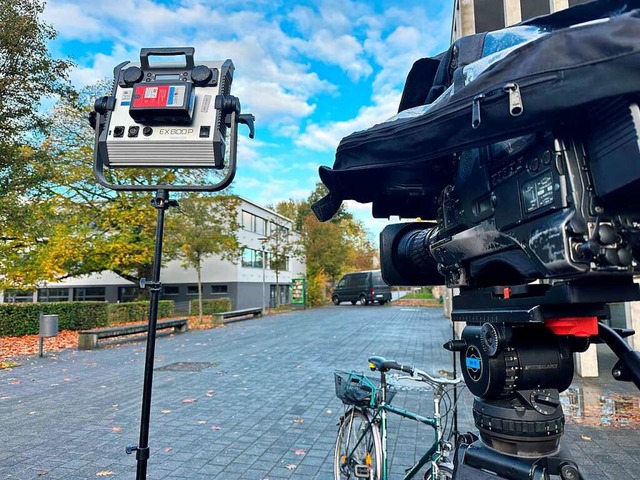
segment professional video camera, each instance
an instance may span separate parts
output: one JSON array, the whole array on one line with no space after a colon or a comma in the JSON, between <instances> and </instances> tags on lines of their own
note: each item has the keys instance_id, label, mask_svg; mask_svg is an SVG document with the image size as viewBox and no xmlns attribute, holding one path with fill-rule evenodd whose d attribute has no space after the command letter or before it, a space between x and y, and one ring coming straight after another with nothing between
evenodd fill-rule
<instances>
[{"instance_id":1,"label":"professional video camera","mask_svg":"<svg viewBox=\"0 0 640 480\"><path fill-rule=\"evenodd\" d=\"M330 193L312 207L320 221L330 218L345 199L372 203L374 217L418 217L428 220L390 225L380 235L382 275L390 285L444 285L460 288L453 300L452 321L467 322L460 339L449 341L444 347L459 353L465 383L474 395L474 420L481 439L459 450L455 479L491 479L540 479L555 475L565 480L581 478L577 466L559 451L565 421L558 393L569 387L574 372L573 353L585 351L591 343L606 342L620 359L611 373L617 380L632 380L640 389L640 356L622 339L633 331L609 328L609 303L640 300L640 292L632 277L640 273L640 171L640 1L600 0L534 19L504 30L464 37L438 57L416 61L407 79L398 115L388 121L344 138L337 149L334 168L320 167L320 176Z\"/></svg>"}]
</instances>

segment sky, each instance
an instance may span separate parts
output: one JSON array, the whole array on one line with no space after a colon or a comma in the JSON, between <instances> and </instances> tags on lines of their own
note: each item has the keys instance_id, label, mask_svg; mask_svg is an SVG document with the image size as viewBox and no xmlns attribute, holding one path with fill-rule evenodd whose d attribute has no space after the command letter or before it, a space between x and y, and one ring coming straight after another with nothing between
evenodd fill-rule
<instances>
[{"instance_id":1,"label":"sky","mask_svg":"<svg viewBox=\"0 0 640 480\"><path fill-rule=\"evenodd\" d=\"M231 59L236 67L231 93L240 98L243 112L253 113L256 118L256 138L249 140L246 127L241 127L237 173L232 187L234 193L262 205L274 204L287 199L301 200L307 198L319 180L318 169L320 165L332 166L336 148L340 140L354 131L363 130L383 121L396 113L405 78L413 62L422 57L435 55L449 46L453 0L401 0L389 1L319 0L315 1L281 0L227 0L220 2L197 0L119 0L111 2L88 2L84 0L48 0L43 17L60 35L50 46L53 56L71 58L76 64L70 79L78 88L112 76L113 67L124 61L138 61L140 48L195 46L195 61ZM374 239L387 221L371 219L371 206L349 201L346 206L359 219L363 220Z\"/></svg>"}]
</instances>

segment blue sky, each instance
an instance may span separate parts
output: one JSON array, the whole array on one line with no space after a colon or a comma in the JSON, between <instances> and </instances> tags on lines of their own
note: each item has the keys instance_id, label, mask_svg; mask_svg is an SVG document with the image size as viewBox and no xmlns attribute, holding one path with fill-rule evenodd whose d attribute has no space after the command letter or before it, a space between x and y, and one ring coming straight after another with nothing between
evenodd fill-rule
<instances>
[{"instance_id":1,"label":"blue sky","mask_svg":"<svg viewBox=\"0 0 640 480\"><path fill-rule=\"evenodd\" d=\"M77 65L70 77L78 88L112 75L113 67L123 61L136 61L142 47L194 46L197 60L232 59L236 67L232 93L241 99L243 111L256 115L256 139L248 140L245 128L239 145L238 170L233 186L233 192L261 204L271 204L290 198L298 200L307 197L319 179L317 171L320 165L332 165L336 148L341 138L357 130L363 130L392 116L396 111L405 77L415 59L439 53L449 45L453 0L352 1L348 0L290 1L274 0L226 0L219 2L196 0L118 0L111 2L88 2L84 0L48 0L43 18L59 32L59 38L50 46L54 55L73 58ZM367 225L375 238L385 222L372 220L369 206L348 202L348 208Z\"/></svg>"}]
</instances>

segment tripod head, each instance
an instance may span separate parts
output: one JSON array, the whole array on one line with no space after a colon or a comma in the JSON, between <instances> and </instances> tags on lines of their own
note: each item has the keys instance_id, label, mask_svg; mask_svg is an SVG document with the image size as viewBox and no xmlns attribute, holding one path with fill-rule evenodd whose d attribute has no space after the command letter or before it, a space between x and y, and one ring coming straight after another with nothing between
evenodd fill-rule
<instances>
[{"instance_id":1,"label":"tripod head","mask_svg":"<svg viewBox=\"0 0 640 480\"><path fill-rule=\"evenodd\" d=\"M640 300L639 288L629 277L614 281L580 282L575 281L467 290L463 290L453 301L452 320L467 322L460 340L453 340L444 345L449 350L459 352L463 375L468 388L475 396L473 415L483 445L493 451L492 455L503 454L533 459L557 455L564 428L564 417L559 394L571 384L574 371L573 352L584 352L592 343L607 343L620 359L612 371L614 378L623 381L633 381L640 389L640 353L633 351L623 339L634 331L609 328L605 323L610 317L608 303Z\"/></svg>"}]
</instances>

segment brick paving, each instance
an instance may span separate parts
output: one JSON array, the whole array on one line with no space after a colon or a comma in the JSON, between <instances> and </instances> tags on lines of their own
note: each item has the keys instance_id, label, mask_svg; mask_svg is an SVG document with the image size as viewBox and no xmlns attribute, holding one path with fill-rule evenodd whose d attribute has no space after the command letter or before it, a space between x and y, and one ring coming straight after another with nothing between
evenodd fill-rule
<instances>
[{"instance_id":1,"label":"brick paving","mask_svg":"<svg viewBox=\"0 0 640 480\"><path fill-rule=\"evenodd\" d=\"M414 364L431 372L451 368L450 354L440 347L449 337L450 325L437 308L367 307L345 305L270 316L219 328L157 338L150 440L149 479L332 479L333 442L343 406L334 396L333 375L334 369L366 369L367 356L376 354ZM22 366L0 372L0 479L56 479L135 478L136 459L123 453L126 443L137 444L145 343L133 343L92 351L69 350L43 358L24 359ZM569 419L563 443L579 463L586 479L640 478L639 436L635 428L619 428L614 410L632 410L621 419L635 426L638 402L635 386L612 381L606 369L598 379L576 379L566 400L576 420ZM423 444L430 444L432 432L409 421L390 419L389 449L391 454L390 479L400 478ZM426 413L431 412L430 393L399 392L392 403ZM470 429L471 395L461 396L460 430ZM585 417L594 414L605 426L586 425ZM612 357L602 352L602 363L612 364ZM588 403L595 397L596 408Z\"/></svg>"}]
</instances>

